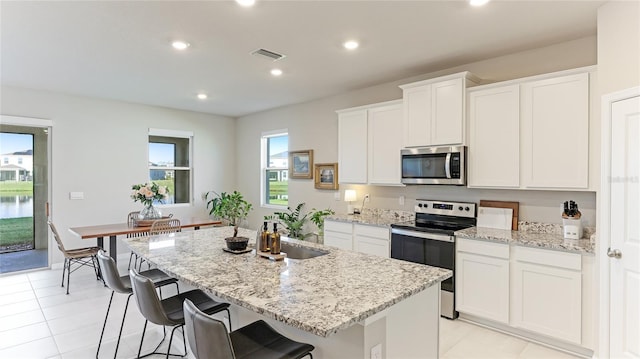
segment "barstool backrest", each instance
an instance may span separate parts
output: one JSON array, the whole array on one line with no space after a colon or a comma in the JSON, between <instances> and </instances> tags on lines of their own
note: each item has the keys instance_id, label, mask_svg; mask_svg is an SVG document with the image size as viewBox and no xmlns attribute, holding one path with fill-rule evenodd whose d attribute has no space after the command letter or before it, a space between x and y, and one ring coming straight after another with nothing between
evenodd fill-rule
<instances>
[{"instance_id":1,"label":"barstool backrest","mask_svg":"<svg viewBox=\"0 0 640 359\"><path fill-rule=\"evenodd\" d=\"M117 266L114 260L104 252L105 251L100 250L97 255L99 264L101 269L102 276L104 280L106 285L112 290L119 293L126 294L130 294L133 290L129 287L128 287L123 283L118 271Z\"/></svg>"},{"instance_id":2,"label":"barstool backrest","mask_svg":"<svg viewBox=\"0 0 640 359\"><path fill-rule=\"evenodd\" d=\"M168 318L163 308L152 281L148 278L141 275L134 269L130 269L129 274L134 295L138 308L145 319L157 325L170 326L178 324Z\"/></svg>"},{"instance_id":3,"label":"barstool backrest","mask_svg":"<svg viewBox=\"0 0 640 359\"><path fill-rule=\"evenodd\" d=\"M192 352L197 359L215 358L220 359L236 359L230 338L227 332L225 325L220 321L215 319L199 310L190 300L186 299L183 304L187 341Z\"/></svg>"}]
</instances>

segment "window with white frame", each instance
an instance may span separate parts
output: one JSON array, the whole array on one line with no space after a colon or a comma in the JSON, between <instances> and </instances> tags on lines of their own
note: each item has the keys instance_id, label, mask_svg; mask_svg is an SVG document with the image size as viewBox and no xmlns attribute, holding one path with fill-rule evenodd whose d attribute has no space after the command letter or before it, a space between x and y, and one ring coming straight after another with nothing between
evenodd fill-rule
<instances>
[{"instance_id":1,"label":"window with white frame","mask_svg":"<svg viewBox=\"0 0 640 359\"><path fill-rule=\"evenodd\" d=\"M287 130L280 130L267 133L263 133L261 141L261 159L262 163L261 188L261 205L269 207L279 207L286 208L288 205L288 134Z\"/></svg>"},{"instance_id":2,"label":"window with white frame","mask_svg":"<svg viewBox=\"0 0 640 359\"><path fill-rule=\"evenodd\" d=\"M149 180L168 187L169 191L169 196L165 200L157 202L156 204L186 204L191 202L192 184L192 158L191 142L194 135L190 132L155 129L150 129L148 142L149 150L148 166L149 170Z\"/></svg>"}]
</instances>

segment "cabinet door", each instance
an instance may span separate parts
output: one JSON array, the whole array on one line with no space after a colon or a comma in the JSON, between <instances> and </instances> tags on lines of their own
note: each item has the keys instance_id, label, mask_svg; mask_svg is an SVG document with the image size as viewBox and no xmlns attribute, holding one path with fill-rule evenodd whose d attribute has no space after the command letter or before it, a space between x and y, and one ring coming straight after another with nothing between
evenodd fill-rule
<instances>
[{"instance_id":1,"label":"cabinet door","mask_svg":"<svg viewBox=\"0 0 640 359\"><path fill-rule=\"evenodd\" d=\"M464 97L464 79L460 78L431 84L431 111L430 138L429 145L454 145L463 143Z\"/></svg>"},{"instance_id":2,"label":"cabinet door","mask_svg":"<svg viewBox=\"0 0 640 359\"><path fill-rule=\"evenodd\" d=\"M458 253L456 260L456 310L466 313L508 324L509 320L509 260L494 258L467 253Z\"/></svg>"},{"instance_id":3,"label":"cabinet door","mask_svg":"<svg viewBox=\"0 0 640 359\"><path fill-rule=\"evenodd\" d=\"M338 123L339 169L338 173L339 179L339 183L359 183L363 184L367 183L367 110L358 110L350 112L340 113L338 117Z\"/></svg>"},{"instance_id":4,"label":"cabinet door","mask_svg":"<svg viewBox=\"0 0 640 359\"><path fill-rule=\"evenodd\" d=\"M368 182L371 184L396 185L401 185L400 158L400 151L402 147L402 105L393 105L373 108L368 111L368 133L369 137L368 146Z\"/></svg>"},{"instance_id":5,"label":"cabinet door","mask_svg":"<svg viewBox=\"0 0 640 359\"><path fill-rule=\"evenodd\" d=\"M469 117L468 180L469 187L519 187L520 165L519 135L520 131L520 85L512 85L498 88L469 92Z\"/></svg>"},{"instance_id":6,"label":"cabinet door","mask_svg":"<svg viewBox=\"0 0 640 359\"><path fill-rule=\"evenodd\" d=\"M328 231L324 230L324 245L336 247L341 249L352 250L353 246L352 234L348 234L337 232Z\"/></svg>"},{"instance_id":7,"label":"cabinet door","mask_svg":"<svg viewBox=\"0 0 640 359\"><path fill-rule=\"evenodd\" d=\"M431 105L431 84L417 87L405 89L403 90L404 124L404 147L410 147L427 146L430 141Z\"/></svg>"},{"instance_id":8,"label":"cabinet door","mask_svg":"<svg viewBox=\"0 0 640 359\"><path fill-rule=\"evenodd\" d=\"M387 240L382 239L359 235L354 235L354 250L362 253L374 255L382 257L389 258L390 256L390 247L388 238Z\"/></svg>"},{"instance_id":9,"label":"cabinet door","mask_svg":"<svg viewBox=\"0 0 640 359\"><path fill-rule=\"evenodd\" d=\"M526 83L522 85L522 101L523 183L526 188L580 188L584 189L588 188L589 132L589 74L585 73Z\"/></svg>"},{"instance_id":10,"label":"cabinet door","mask_svg":"<svg viewBox=\"0 0 640 359\"><path fill-rule=\"evenodd\" d=\"M577 344L581 344L581 328L582 324L581 311L581 275L580 271L516 261L514 265L513 321L514 326Z\"/></svg>"}]
</instances>

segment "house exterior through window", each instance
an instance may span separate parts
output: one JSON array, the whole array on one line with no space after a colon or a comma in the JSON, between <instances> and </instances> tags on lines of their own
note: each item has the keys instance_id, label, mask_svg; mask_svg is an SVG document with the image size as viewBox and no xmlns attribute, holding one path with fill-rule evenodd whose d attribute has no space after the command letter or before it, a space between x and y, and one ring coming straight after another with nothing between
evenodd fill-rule
<instances>
[{"instance_id":1,"label":"house exterior through window","mask_svg":"<svg viewBox=\"0 0 640 359\"><path fill-rule=\"evenodd\" d=\"M193 136L191 132L176 131L170 130L150 129L148 146L149 154L148 162L149 174L149 180L168 187L169 191L169 197L163 201L155 202L157 204L186 204L191 203L192 193L192 153L191 144Z\"/></svg>"},{"instance_id":2,"label":"house exterior through window","mask_svg":"<svg viewBox=\"0 0 640 359\"><path fill-rule=\"evenodd\" d=\"M262 173L261 178L261 205L267 207L284 208L288 207L288 130L280 130L262 134L261 142Z\"/></svg>"}]
</instances>

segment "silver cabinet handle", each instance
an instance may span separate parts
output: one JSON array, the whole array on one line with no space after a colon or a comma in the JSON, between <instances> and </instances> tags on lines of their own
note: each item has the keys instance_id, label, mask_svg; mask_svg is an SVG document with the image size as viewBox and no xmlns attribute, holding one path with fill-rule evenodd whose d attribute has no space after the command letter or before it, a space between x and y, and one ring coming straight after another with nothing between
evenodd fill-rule
<instances>
[{"instance_id":1,"label":"silver cabinet handle","mask_svg":"<svg viewBox=\"0 0 640 359\"><path fill-rule=\"evenodd\" d=\"M622 256L621 250L608 248L607 255L612 258L620 259Z\"/></svg>"}]
</instances>

